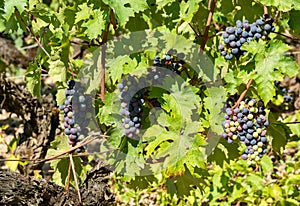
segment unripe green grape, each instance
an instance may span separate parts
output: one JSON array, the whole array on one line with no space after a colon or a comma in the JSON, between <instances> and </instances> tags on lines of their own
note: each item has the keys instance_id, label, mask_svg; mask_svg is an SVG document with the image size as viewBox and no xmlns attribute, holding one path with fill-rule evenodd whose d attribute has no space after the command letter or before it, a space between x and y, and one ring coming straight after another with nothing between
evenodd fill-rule
<instances>
[{"instance_id":1,"label":"unripe green grape","mask_svg":"<svg viewBox=\"0 0 300 206\"><path fill-rule=\"evenodd\" d=\"M233 132L235 132L236 131L236 127L230 127L230 131Z\"/></svg>"},{"instance_id":2,"label":"unripe green grape","mask_svg":"<svg viewBox=\"0 0 300 206\"><path fill-rule=\"evenodd\" d=\"M254 104L254 103L251 99L248 104L248 105L252 107Z\"/></svg>"},{"instance_id":3,"label":"unripe green grape","mask_svg":"<svg viewBox=\"0 0 300 206\"><path fill-rule=\"evenodd\" d=\"M260 135L256 132L255 132L252 134L254 138L256 138Z\"/></svg>"},{"instance_id":4,"label":"unripe green grape","mask_svg":"<svg viewBox=\"0 0 300 206\"><path fill-rule=\"evenodd\" d=\"M250 114L246 117L251 120L251 118L252 120L254 116L253 115L253 114Z\"/></svg>"}]
</instances>

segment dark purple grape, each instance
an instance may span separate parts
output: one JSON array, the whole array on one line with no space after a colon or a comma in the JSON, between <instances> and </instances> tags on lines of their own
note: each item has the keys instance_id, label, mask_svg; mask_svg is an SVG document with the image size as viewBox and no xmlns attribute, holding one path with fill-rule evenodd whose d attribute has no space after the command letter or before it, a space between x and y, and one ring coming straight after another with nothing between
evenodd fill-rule
<instances>
[{"instance_id":1,"label":"dark purple grape","mask_svg":"<svg viewBox=\"0 0 300 206\"><path fill-rule=\"evenodd\" d=\"M233 34L235 32L235 28L233 27L228 27L227 26L226 31L228 34Z\"/></svg>"},{"instance_id":2,"label":"dark purple grape","mask_svg":"<svg viewBox=\"0 0 300 206\"><path fill-rule=\"evenodd\" d=\"M218 46L218 49L222 51L224 50L224 45L222 44Z\"/></svg>"},{"instance_id":3,"label":"dark purple grape","mask_svg":"<svg viewBox=\"0 0 300 206\"><path fill-rule=\"evenodd\" d=\"M229 38L225 38L224 40L224 44L228 44L230 42Z\"/></svg>"},{"instance_id":4,"label":"dark purple grape","mask_svg":"<svg viewBox=\"0 0 300 206\"><path fill-rule=\"evenodd\" d=\"M222 36L224 39L228 38L229 34L225 32L223 34L222 32Z\"/></svg>"},{"instance_id":5,"label":"dark purple grape","mask_svg":"<svg viewBox=\"0 0 300 206\"><path fill-rule=\"evenodd\" d=\"M248 159L248 155L247 154L243 154L242 157L243 160L247 160Z\"/></svg>"},{"instance_id":6,"label":"dark purple grape","mask_svg":"<svg viewBox=\"0 0 300 206\"><path fill-rule=\"evenodd\" d=\"M234 57L233 56L232 54L227 54L225 57L225 59L230 60Z\"/></svg>"},{"instance_id":7,"label":"dark purple grape","mask_svg":"<svg viewBox=\"0 0 300 206\"><path fill-rule=\"evenodd\" d=\"M239 50L238 48L233 48L231 52L233 53L231 54L236 54L240 51Z\"/></svg>"},{"instance_id":8,"label":"dark purple grape","mask_svg":"<svg viewBox=\"0 0 300 206\"><path fill-rule=\"evenodd\" d=\"M230 42L231 41L235 40L236 37L234 36L236 35L230 34L228 38Z\"/></svg>"},{"instance_id":9,"label":"dark purple grape","mask_svg":"<svg viewBox=\"0 0 300 206\"><path fill-rule=\"evenodd\" d=\"M266 31L270 31L272 27L270 24L265 24L264 27L265 32Z\"/></svg>"},{"instance_id":10,"label":"dark purple grape","mask_svg":"<svg viewBox=\"0 0 300 206\"><path fill-rule=\"evenodd\" d=\"M227 54L227 52L225 51L221 51L221 55L224 56L228 55Z\"/></svg>"},{"instance_id":11,"label":"dark purple grape","mask_svg":"<svg viewBox=\"0 0 300 206\"><path fill-rule=\"evenodd\" d=\"M231 48L236 47L236 42L234 41L230 42L229 44Z\"/></svg>"}]
</instances>

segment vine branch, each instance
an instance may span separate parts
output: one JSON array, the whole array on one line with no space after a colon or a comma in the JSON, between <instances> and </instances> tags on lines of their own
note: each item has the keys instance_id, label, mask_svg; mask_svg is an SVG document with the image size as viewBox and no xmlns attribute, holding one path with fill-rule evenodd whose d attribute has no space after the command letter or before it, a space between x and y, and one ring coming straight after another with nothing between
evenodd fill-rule
<instances>
[{"instance_id":1,"label":"vine branch","mask_svg":"<svg viewBox=\"0 0 300 206\"><path fill-rule=\"evenodd\" d=\"M244 91L242 93L236 103L233 107L234 108L238 107L240 103L244 98L250 87L253 81L252 77L250 80L249 78L249 80Z\"/></svg>"},{"instance_id":2,"label":"vine branch","mask_svg":"<svg viewBox=\"0 0 300 206\"><path fill-rule=\"evenodd\" d=\"M22 17L16 9L15 12L16 15L18 19L19 18L22 23L23 23L27 30L33 37L36 42L42 50L47 56L49 59L50 57L49 53L45 50L45 49L38 39L33 33L29 26L26 23Z\"/></svg>"},{"instance_id":3,"label":"vine branch","mask_svg":"<svg viewBox=\"0 0 300 206\"><path fill-rule=\"evenodd\" d=\"M75 169L75 165L73 159L72 154L69 154L70 162L72 170L75 183L78 196L79 202L82 203L82 199L81 197L79 185Z\"/></svg>"},{"instance_id":4,"label":"vine branch","mask_svg":"<svg viewBox=\"0 0 300 206\"><path fill-rule=\"evenodd\" d=\"M201 43L200 51L200 55L202 55L207 41L208 39L208 34L213 15L216 2L216 0L210 0L209 3L210 7L210 11L208 17L205 30L202 42Z\"/></svg>"}]
</instances>

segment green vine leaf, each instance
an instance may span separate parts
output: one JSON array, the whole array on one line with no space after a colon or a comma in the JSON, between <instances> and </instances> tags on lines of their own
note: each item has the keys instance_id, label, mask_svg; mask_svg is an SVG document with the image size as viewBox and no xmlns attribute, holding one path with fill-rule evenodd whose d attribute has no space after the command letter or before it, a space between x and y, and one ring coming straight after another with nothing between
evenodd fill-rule
<instances>
[{"instance_id":1,"label":"green vine leaf","mask_svg":"<svg viewBox=\"0 0 300 206\"><path fill-rule=\"evenodd\" d=\"M190 0L186 2L184 1L183 0L180 4L180 15L182 19L188 22L190 22L194 16L195 12L197 12L199 8L199 1L197 0Z\"/></svg>"},{"instance_id":2,"label":"green vine leaf","mask_svg":"<svg viewBox=\"0 0 300 206\"><path fill-rule=\"evenodd\" d=\"M171 86L170 91L171 95L167 94L162 95L164 100L165 100L164 105L163 103L162 108L171 113L176 118L180 118L185 121L189 121L191 120L192 110L194 109L198 109L200 106L200 102L201 100L198 95L196 95L197 90L195 87L189 86L186 83L182 83L181 85L177 82Z\"/></svg>"},{"instance_id":3,"label":"green vine leaf","mask_svg":"<svg viewBox=\"0 0 300 206\"><path fill-rule=\"evenodd\" d=\"M205 108L209 111L208 118L210 125L211 129L218 134L220 134L224 131L221 124L223 120L224 115L222 112L223 104L226 100L226 92L224 87L212 87L207 89L207 94L209 95L205 98L204 102Z\"/></svg>"},{"instance_id":4,"label":"green vine leaf","mask_svg":"<svg viewBox=\"0 0 300 206\"><path fill-rule=\"evenodd\" d=\"M78 7L80 10L76 13L75 20L75 24L83 20L86 20L90 18L90 17L93 13L93 4L87 5L87 3L82 3L84 4L78 5Z\"/></svg>"},{"instance_id":5,"label":"green vine leaf","mask_svg":"<svg viewBox=\"0 0 300 206\"><path fill-rule=\"evenodd\" d=\"M90 19L86 22L82 24L82 26L87 28L85 32L90 38L91 39L92 39L96 38L102 34L102 32L105 28L105 19L103 14L104 12L100 10L94 10L94 12L92 16L92 19Z\"/></svg>"},{"instance_id":6,"label":"green vine leaf","mask_svg":"<svg viewBox=\"0 0 300 206\"><path fill-rule=\"evenodd\" d=\"M123 26L129 21L129 17L133 17L135 12L136 13L146 10L148 7L147 1L145 0L133 1L135 0L122 0L124 1L116 0L103 0L103 2L111 7L114 11L121 26Z\"/></svg>"},{"instance_id":7,"label":"green vine leaf","mask_svg":"<svg viewBox=\"0 0 300 206\"><path fill-rule=\"evenodd\" d=\"M275 94L274 80L282 80L284 75L292 76L298 73L298 66L295 61L290 58L291 57L284 56L284 52L286 52L289 48L289 46L285 44L281 41L275 40L271 40L268 44L265 42L260 40L259 42L254 42L256 41L251 42L246 46L246 50L251 53L255 55L255 71L258 73L252 76L257 84L257 90L259 95L266 104L272 99Z\"/></svg>"},{"instance_id":8,"label":"green vine leaf","mask_svg":"<svg viewBox=\"0 0 300 206\"><path fill-rule=\"evenodd\" d=\"M8 21L14 12L15 6L20 13L21 13L26 9L27 5L27 0L4 0L4 12L3 17Z\"/></svg>"},{"instance_id":9,"label":"green vine leaf","mask_svg":"<svg viewBox=\"0 0 300 206\"><path fill-rule=\"evenodd\" d=\"M41 81L41 67L36 63L38 62L31 62L28 68L27 69L25 77L26 82L26 86L33 95L37 97L40 97Z\"/></svg>"},{"instance_id":10,"label":"green vine leaf","mask_svg":"<svg viewBox=\"0 0 300 206\"><path fill-rule=\"evenodd\" d=\"M263 5L276 7L279 11L281 11L285 12L289 11L293 9L298 10L300 10L300 3L299 1L291 0L283 0L285 1L279 0L259 0Z\"/></svg>"},{"instance_id":11,"label":"green vine leaf","mask_svg":"<svg viewBox=\"0 0 300 206\"><path fill-rule=\"evenodd\" d=\"M56 55L52 56L51 57L48 61L49 65L49 73L54 82L65 82L66 80L66 70L65 65L61 60L57 53Z\"/></svg>"}]
</instances>

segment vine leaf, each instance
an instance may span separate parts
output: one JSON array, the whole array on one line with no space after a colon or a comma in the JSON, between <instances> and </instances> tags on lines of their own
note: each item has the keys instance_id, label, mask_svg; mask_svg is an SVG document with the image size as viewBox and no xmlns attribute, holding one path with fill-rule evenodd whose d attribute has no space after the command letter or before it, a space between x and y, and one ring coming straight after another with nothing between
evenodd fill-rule
<instances>
[{"instance_id":1,"label":"vine leaf","mask_svg":"<svg viewBox=\"0 0 300 206\"><path fill-rule=\"evenodd\" d=\"M32 62L27 69L25 77L26 81L26 86L28 89L34 96L39 97L40 97L41 79L41 69L36 62Z\"/></svg>"},{"instance_id":2,"label":"vine leaf","mask_svg":"<svg viewBox=\"0 0 300 206\"><path fill-rule=\"evenodd\" d=\"M221 112L223 107L223 102L225 102L226 98L226 92L224 88L222 87L213 87L207 89L208 95L205 99L204 101L205 109L206 107L209 112L208 117L208 119L212 130L218 134L221 134L223 131L222 125L221 124L223 120L223 113Z\"/></svg>"},{"instance_id":3,"label":"vine leaf","mask_svg":"<svg viewBox=\"0 0 300 206\"><path fill-rule=\"evenodd\" d=\"M298 10L300 10L300 3L299 1L289 0L281 0L277 1L271 0L260 0L260 4L261 2L263 5L276 7L279 11L281 11L285 12L289 11L293 9Z\"/></svg>"},{"instance_id":4,"label":"vine leaf","mask_svg":"<svg viewBox=\"0 0 300 206\"><path fill-rule=\"evenodd\" d=\"M53 56L52 55L48 62L49 64L49 73L54 82L65 82L66 80L66 70L65 65L60 59L59 55L57 54Z\"/></svg>"},{"instance_id":5,"label":"vine leaf","mask_svg":"<svg viewBox=\"0 0 300 206\"><path fill-rule=\"evenodd\" d=\"M172 195L178 195L179 197L187 195L185 196L188 196L189 195L191 190L193 190L193 186L201 187L200 185L201 181L200 179L195 177L187 170L186 171L183 175L180 175L173 178L168 179L166 183L167 189L169 194L170 193Z\"/></svg>"},{"instance_id":6,"label":"vine leaf","mask_svg":"<svg viewBox=\"0 0 300 206\"><path fill-rule=\"evenodd\" d=\"M251 42L246 46L246 50L251 53L255 55L255 71L258 73L252 76L257 84L258 94L266 104L275 96L275 92L274 81L277 80L282 79L285 74L289 76L292 76L298 73L298 66L295 61L293 61L289 56L284 56L284 52L288 50L289 46L280 41L276 40L271 40L268 44L260 40L259 42L254 42L256 41Z\"/></svg>"},{"instance_id":7,"label":"vine leaf","mask_svg":"<svg viewBox=\"0 0 300 206\"><path fill-rule=\"evenodd\" d=\"M287 125L293 133L294 134L300 137L300 128L299 124L287 124ZM288 122L293 121L296 116L296 120L298 122L300 122L300 114L299 112L295 114L295 116L290 116L285 119L284 122Z\"/></svg>"},{"instance_id":8,"label":"vine leaf","mask_svg":"<svg viewBox=\"0 0 300 206\"><path fill-rule=\"evenodd\" d=\"M272 147L274 151L278 154L282 154L281 153L285 146L287 142L287 139L289 139L291 133L289 129L285 124L278 122L275 122L271 123L268 129L268 134L269 134L273 137L272 142Z\"/></svg>"},{"instance_id":9,"label":"vine leaf","mask_svg":"<svg viewBox=\"0 0 300 206\"><path fill-rule=\"evenodd\" d=\"M27 6L27 0L5 0L4 5L4 12L3 17L8 21L12 15L14 11L15 7L16 7L19 12L22 13L25 9Z\"/></svg>"},{"instance_id":10,"label":"vine leaf","mask_svg":"<svg viewBox=\"0 0 300 206\"><path fill-rule=\"evenodd\" d=\"M190 0L186 2L184 1L183 0L180 4L180 14L182 19L188 22L190 22L194 16L194 13L198 11L199 7L199 0Z\"/></svg>"},{"instance_id":11,"label":"vine leaf","mask_svg":"<svg viewBox=\"0 0 300 206\"><path fill-rule=\"evenodd\" d=\"M261 160L260 163L260 164L262 167L263 172L265 175L269 172L273 170L273 163L270 157L266 155L264 155Z\"/></svg>"},{"instance_id":12,"label":"vine leaf","mask_svg":"<svg viewBox=\"0 0 300 206\"><path fill-rule=\"evenodd\" d=\"M123 1L117 0L103 0L103 2L111 7L114 11L121 26L123 26L129 21L129 17L133 17L135 12L137 13L143 11L148 8L148 5L146 0L141 0L137 1L131 0L121 0Z\"/></svg>"},{"instance_id":13,"label":"vine leaf","mask_svg":"<svg viewBox=\"0 0 300 206\"><path fill-rule=\"evenodd\" d=\"M91 19L86 22L82 24L82 26L87 28L85 32L91 39L97 38L99 34L100 36L105 28L105 21L103 15L103 11L99 10L95 10L93 16L92 14L92 19Z\"/></svg>"},{"instance_id":14,"label":"vine leaf","mask_svg":"<svg viewBox=\"0 0 300 206\"><path fill-rule=\"evenodd\" d=\"M200 106L201 98L197 95L196 94L197 90L196 88L191 86L188 86L184 83L180 85L177 81L176 83L171 86L170 91L170 95L164 94L163 97L164 101L165 99L164 105L163 103L162 108L169 112L176 117L180 117L185 121L191 121L192 110L194 109L198 109Z\"/></svg>"},{"instance_id":15,"label":"vine leaf","mask_svg":"<svg viewBox=\"0 0 300 206\"><path fill-rule=\"evenodd\" d=\"M114 83L122 77L122 74L128 74L132 73L135 69L137 65L137 61L134 59L132 59L128 56L118 56L117 58L109 60L108 61L106 65L109 69L108 70L112 79L113 84Z\"/></svg>"},{"instance_id":16,"label":"vine leaf","mask_svg":"<svg viewBox=\"0 0 300 206\"><path fill-rule=\"evenodd\" d=\"M89 5L86 4L88 3L84 3L78 6L80 10L76 13L75 20L75 24L81 21L81 20L85 20L89 19L93 12L93 4Z\"/></svg>"}]
</instances>

